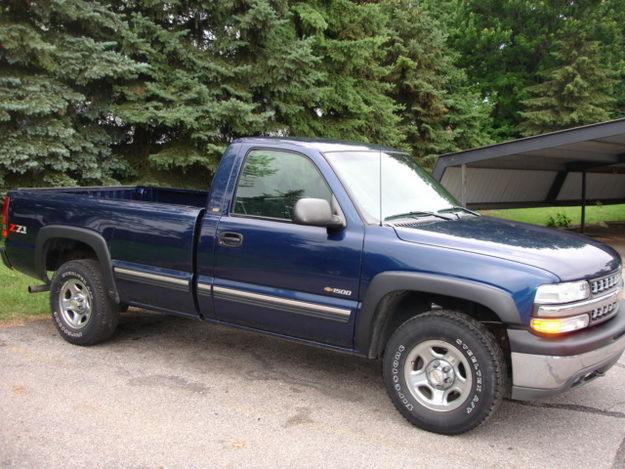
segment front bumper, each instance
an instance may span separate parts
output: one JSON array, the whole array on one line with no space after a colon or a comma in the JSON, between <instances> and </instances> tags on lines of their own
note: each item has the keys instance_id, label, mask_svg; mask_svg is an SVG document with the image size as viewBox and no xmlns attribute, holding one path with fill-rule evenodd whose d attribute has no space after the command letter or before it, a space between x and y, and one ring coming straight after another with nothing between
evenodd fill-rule
<instances>
[{"instance_id":1,"label":"front bumper","mask_svg":"<svg viewBox=\"0 0 625 469\"><path fill-rule=\"evenodd\" d=\"M4 248L0 248L0 257L1 257L4 264L7 268L12 269L12 266L9 260L6 252Z\"/></svg>"},{"instance_id":2,"label":"front bumper","mask_svg":"<svg viewBox=\"0 0 625 469\"><path fill-rule=\"evenodd\" d=\"M527 331L509 331L512 367L512 399L531 400L559 393L588 382L597 377L601 376L618 361L625 349L625 302L621 302L619 314L605 323L568 337L556 339L547 339L536 336Z\"/></svg>"}]
</instances>

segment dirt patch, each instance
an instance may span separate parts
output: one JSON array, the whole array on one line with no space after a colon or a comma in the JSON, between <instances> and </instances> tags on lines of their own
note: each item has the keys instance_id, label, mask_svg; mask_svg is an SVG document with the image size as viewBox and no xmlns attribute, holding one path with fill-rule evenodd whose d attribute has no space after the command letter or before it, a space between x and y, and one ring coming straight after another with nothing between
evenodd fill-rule
<instances>
[{"instance_id":1,"label":"dirt patch","mask_svg":"<svg viewBox=\"0 0 625 469\"><path fill-rule=\"evenodd\" d=\"M12 390L13 394L18 395L22 395L26 394L26 387L22 385L16 385L12 387Z\"/></svg>"},{"instance_id":2,"label":"dirt patch","mask_svg":"<svg viewBox=\"0 0 625 469\"><path fill-rule=\"evenodd\" d=\"M179 376L171 375L147 375L149 376L137 377L129 380L128 383L131 386L163 387L175 390L180 390L189 391L195 393L204 393L208 391L208 387L201 383L189 381Z\"/></svg>"},{"instance_id":3,"label":"dirt patch","mask_svg":"<svg viewBox=\"0 0 625 469\"><path fill-rule=\"evenodd\" d=\"M284 428L288 428L300 425L306 425L304 424L314 423L314 420L310 416L312 410L308 407L298 407L295 414L290 416L287 420L282 426Z\"/></svg>"},{"instance_id":4,"label":"dirt patch","mask_svg":"<svg viewBox=\"0 0 625 469\"><path fill-rule=\"evenodd\" d=\"M48 320L50 316L49 316L48 312L44 314L35 316L31 316L23 318L13 319L5 321L0 322L0 330L23 325L34 322L39 321Z\"/></svg>"}]
</instances>

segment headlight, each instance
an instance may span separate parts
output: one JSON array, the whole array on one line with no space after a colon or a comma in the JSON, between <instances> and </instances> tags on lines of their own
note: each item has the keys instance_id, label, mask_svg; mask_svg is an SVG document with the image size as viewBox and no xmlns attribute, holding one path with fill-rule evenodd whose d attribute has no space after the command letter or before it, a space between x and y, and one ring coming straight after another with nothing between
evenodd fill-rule
<instances>
[{"instance_id":1,"label":"headlight","mask_svg":"<svg viewBox=\"0 0 625 469\"><path fill-rule=\"evenodd\" d=\"M585 328L589 325L589 318L588 314L583 314L581 315L563 318L532 318L530 322L530 326L534 331L545 334L560 334L574 331Z\"/></svg>"},{"instance_id":2,"label":"headlight","mask_svg":"<svg viewBox=\"0 0 625 469\"><path fill-rule=\"evenodd\" d=\"M590 287L588 281L577 281L579 282L574 282L551 284L547 284L539 286L536 292L535 299L535 303L540 304L559 304L582 300L586 299L590 297Z\"/></svg>"}]
</instances>

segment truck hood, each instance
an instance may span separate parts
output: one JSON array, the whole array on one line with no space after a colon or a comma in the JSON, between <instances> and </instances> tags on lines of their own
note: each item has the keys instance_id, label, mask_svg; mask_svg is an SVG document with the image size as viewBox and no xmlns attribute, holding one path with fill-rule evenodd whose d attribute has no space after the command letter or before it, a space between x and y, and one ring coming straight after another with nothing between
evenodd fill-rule
<instances>
[{"instance_id":1,"label":"truck hood","mask_svg":"<svg viewBox=\"0 0 625 469\"><path fill-rule=\"evenodd\" d=\"M464 216L456 220L443 220L429 221L425 219L398 222L393 224L398 237L406 241L472 252L504 259L536 267L555 274L562 281L598 277L609 273L620 267L621 261L619 254L612 248L582 235L515 222L482 216Z\"/></svg>"}]
</instances>

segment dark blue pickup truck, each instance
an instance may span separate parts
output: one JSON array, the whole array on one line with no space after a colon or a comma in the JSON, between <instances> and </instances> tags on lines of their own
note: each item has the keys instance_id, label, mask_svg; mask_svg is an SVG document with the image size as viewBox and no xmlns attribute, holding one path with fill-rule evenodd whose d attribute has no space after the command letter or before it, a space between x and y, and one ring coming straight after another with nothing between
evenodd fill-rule
<instances>
[{"instance_id":1,"label":"dark blue pickup truck","mask_svg":"<svg viewBox=\"0 0 625 469\"><path fill-rule=\"evenodd\" d=\"M132 306L259 331L309 344L383 360L383 375L390 397L400 412L412 423L427 430L449 434L465 432L486 420L503 398L532 399L564 391L602 375L619 359L625 347L625 315L622 311L622 266L620 256L609 247L579 235L485 217L458 206L458 202L406 155L392 149L361 144L293 139L249 138L235 141L226 149L208 192L140 187L29 189L10 191L3 205L3 234L6 240L2 256L5 264L45 283L31 287L32 291L50 291L51 314L61 335L72 344L89 345L104 341L114 333L120 310Z\"/></svg>"}]
</instances>

